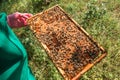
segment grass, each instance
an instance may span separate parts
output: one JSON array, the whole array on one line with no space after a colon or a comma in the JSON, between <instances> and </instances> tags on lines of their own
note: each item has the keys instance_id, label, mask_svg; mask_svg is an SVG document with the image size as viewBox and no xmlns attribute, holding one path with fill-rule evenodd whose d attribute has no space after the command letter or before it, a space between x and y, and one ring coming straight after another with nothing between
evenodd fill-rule
<instances>
[{"instance_id":1,"label":"grass","mask_svg":"<svg viewBox=\"0 0 120 80\"><path fill-rule=\"evenodd\" d=\"M100 45L104 47L107 52L107 56L99 63L97 64L91 69L82 76L80 80L120 80L120 76L119 78L120 72L120 30L119 32L120 28L120 0L47 0L51 2L46 3L45 0L6 0L8 1L2 0L0 3L0 12L6 12L8 15L17 11L22 12L29 12L35 14L40 12L56 4L59 4L64 10L88 32ZM36 39L31 32L28 27L24 28L18 29L13 29L20 39L24 45L27 50L29 57L29 63L32 70L37 80L63 80L63 79L50 60L45 52ZM104 10L105 8L105 12L103 15L102 13ZM92 6L92 8L89 8L89 6ZM104 5L104 6L101 5L105 4ZM89 12L92 11L92 13Z\"/></svg>"}]
</instances>

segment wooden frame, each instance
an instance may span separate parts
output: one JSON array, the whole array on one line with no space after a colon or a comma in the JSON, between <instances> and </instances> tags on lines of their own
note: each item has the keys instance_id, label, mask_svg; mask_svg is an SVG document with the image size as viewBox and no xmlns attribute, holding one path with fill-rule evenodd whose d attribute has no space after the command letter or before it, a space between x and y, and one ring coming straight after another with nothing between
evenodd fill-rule
<instances>
[{"instance_id":1,"label":"wooden frame","mask_svg":"<svg viewBox=\"0 0 120 80\"><path fill-rule=\"evenodd\" d=\"M82 74L83 74L87 71L98 62L102 60L101 59L105 57L106 56L106 52L105 51L98 43L93 40L87 32L81 27L80 26L76 21L75 21L67 14L65 12L60 6L57 5L55 6L35 15L29 19L28 19L27 23L29 24L31 29L37 38L38 40L42 45L47 52L48 55L53 62L56 67L60 73L61 73L65 80L76 80L80 78ZM73 25L72 27L75 31L76 29L75 33L77 32L79 33L80 31L80 35L83 35L84 39L87 39L89 40L88 41L86 40L85 44L86 43L91 43L90 44L90 46L89 45L88 46L88 50L91 51L91 49L95 48L96 47L95 51L99 50L98 51L98 53L96 52L97 53L92 52L90 52L95 54L93 55L96 55L97 56L93 58L89 57L88 57L92 62L87 61L84 66L82 66L82 70L79 70L75 71L77 73L73 76L70 76L74 74L72 73L68 74L70 73L65 72L66 68L63 67L68 67L63 65L62 66L61 68L60 63L62 64L62 60L59 64L59 61L55 61L56 59L54 57L58 56L57 58L61 57L59 56L57 55L63 55L62 51L61 53L60 51L60 46L62 45L66 46L67 44L68 43L62 44L61 41L59 45L58 43L59 43L57 39L54 38L57 38L62 34L62 32L59 36L59 32L61 31L61 28L63 28L64 32L66 31L64 30L65 24L61 22L63 16L66 19L63 19L65 22L70 21L70 28L72 24ZM70 51L70 50L65 54L69 54L67 55L68 57L70 53L70 57L65 60L70 59L71 59L71 56L75 54L74 50L72 51L71 49L72 53L71 55ZM89 54L86 55L86 53L85 53L83 48L81 48L81 53L78 54L83 55L84 55L88 56ZM50 45L48 45L50 42L50 40L45 40L48 39L52 36L51 41L54 43ZM73 71L75 70L74 67L75 67L73 64L70 70L72 71L73 69ZM54 29L56 26L55 26L58 22L57 28L59 25L60 27L56 30L57 29ZM50 25L52 29L51 29L50 28L51 32L46 30L48 29L47 28L49 28ZM56 52L52 52L53 49L57 50ZM61 15L62 13L62 17L61 17L59 19L58 16ZM51 10L55 10L55 12L51 12ZM80 43L79 47L83 46ZM44 35L43 37L43 33L49 35ZM77 61L76 64L78 63L81 64L79 63L81 62ZM52 54L56 53L58 54L54 55ZM75 57L75 59L76 59L80 57ZM68 32L67 30L65 34L67 35L67 31ZM64 64L64 62L68 63L66 61L63 61ZM73 34L74 34L74 32L70 32ZM48 38L44 38L48 36L49 36ZM59 47L59 49L57 48L56 47L56 46ZM71 61L74 62L76 61L76 60ZM92 48L89 47L92 46L90 47L95 46ZM70 48L73 49L77 49L75 48ZM74 63L69 63L71 65L72 64ZM56 21L53 19L57 19ZM66 40L68 40L68 36L67 38ZM61 27L62 24L63 26L63 27ZM52 30L53 29L55 31L52 31ZM59 38L59 39L64 40L60 38ZM60 15L58 15L55 14L59 14ZM77 39L77 38L78 37L74 38ZM81 54L82 52L84 54ZM55 17L53 16L56 15ZM41 19L46 19L44 20ZM51 49L49 48L52 47ZM86 59L87 59L87 58L83 58ZM71 67L67 68L68 69ZM58 31L58 35L57 33ZM84 40L82 41L84 42ZM65 42L67 41L63 41ZM64 58L63 56L62 58ZM80 58L82 58L81 56ZM67 61L69 62L69 60ZM82 62L80 63L82 64ZM60 28L60 31L59 30ZM71 39L72 41L72 38ZM51 46L52 45L54 46Z\"/></svg>"}]
</instances>

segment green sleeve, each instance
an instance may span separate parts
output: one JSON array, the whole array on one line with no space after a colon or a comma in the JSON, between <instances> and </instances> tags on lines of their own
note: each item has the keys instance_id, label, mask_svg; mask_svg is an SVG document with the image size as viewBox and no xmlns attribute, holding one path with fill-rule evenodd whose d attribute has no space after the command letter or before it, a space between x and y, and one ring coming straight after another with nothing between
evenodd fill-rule
<instances>
[{"instance_id":1,"label":"green sleeve","mask_svg":"<svg viewBox=\"0 0 120 80\"><path fill-rule=\"evenodd\" d=\"M7 22L7 14L5 13L0 13L0 80L35 80L35 78L30 69L28 65L28 60L27 53L24 47L20 41L14 33L10 27Z\"/></svg>"},{"instance_id":2,"label":"green sleeve","mask_svg":"<svg viewBox=\"0 0 120 80\"><path fill-rule=\"evenodd\" d=\"M7 18L7 14L5 13L0 13L0 30L5 31L7 31L7 25L8 27Z\"/></svg>"}]
</instances>

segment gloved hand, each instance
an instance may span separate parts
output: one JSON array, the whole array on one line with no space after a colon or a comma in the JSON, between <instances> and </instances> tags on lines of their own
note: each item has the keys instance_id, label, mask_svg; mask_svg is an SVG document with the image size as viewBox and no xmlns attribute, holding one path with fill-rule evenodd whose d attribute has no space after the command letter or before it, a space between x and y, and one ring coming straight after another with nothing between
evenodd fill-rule
<instances>
[{"instance_id":1,"label":"gloved hand","mask_svg":"<svg viewBox=\"0 0 120 80\"><path fill-rule=\"evenodd\" d=\"M17 12L12 14L11 14L7 16L7 21L9 26L12 27L17 28L25 26L27 26L27 24L26 20L33 15L29 13L21 13Z\"/></svg>"}]
</instances>

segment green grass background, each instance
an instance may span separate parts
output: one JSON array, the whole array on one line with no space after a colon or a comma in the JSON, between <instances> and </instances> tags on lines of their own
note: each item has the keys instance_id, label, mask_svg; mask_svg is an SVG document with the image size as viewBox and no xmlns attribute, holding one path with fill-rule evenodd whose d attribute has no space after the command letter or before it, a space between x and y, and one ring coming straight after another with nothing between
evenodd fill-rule
<instances>
[{"instance_id":1,"label":"green grass background","mask_svg":"<svg viewBox=\"0 0 120 80\"><path fill-rule=\"evenodd\" d=\"M0 12L6 12L7 14L11 14L18 11L19 12L25 12L35 14L40 12L48 8L57 4L59 4L65 11L66 12L86 30L93 38L94 39L107 51L107 55L101 62L97 64L84 74L80 79L81 80L120 80L120 0L0 0ZM37 80L64 80L56 69L51 61L48 57L41 45L39 44L37 40L33 35L31 31L30 32L29 27L30 26L18 29L13 29L21 41L24 45L28 53L29 60L29 64Z\"/></svg>"}]
</instances>

